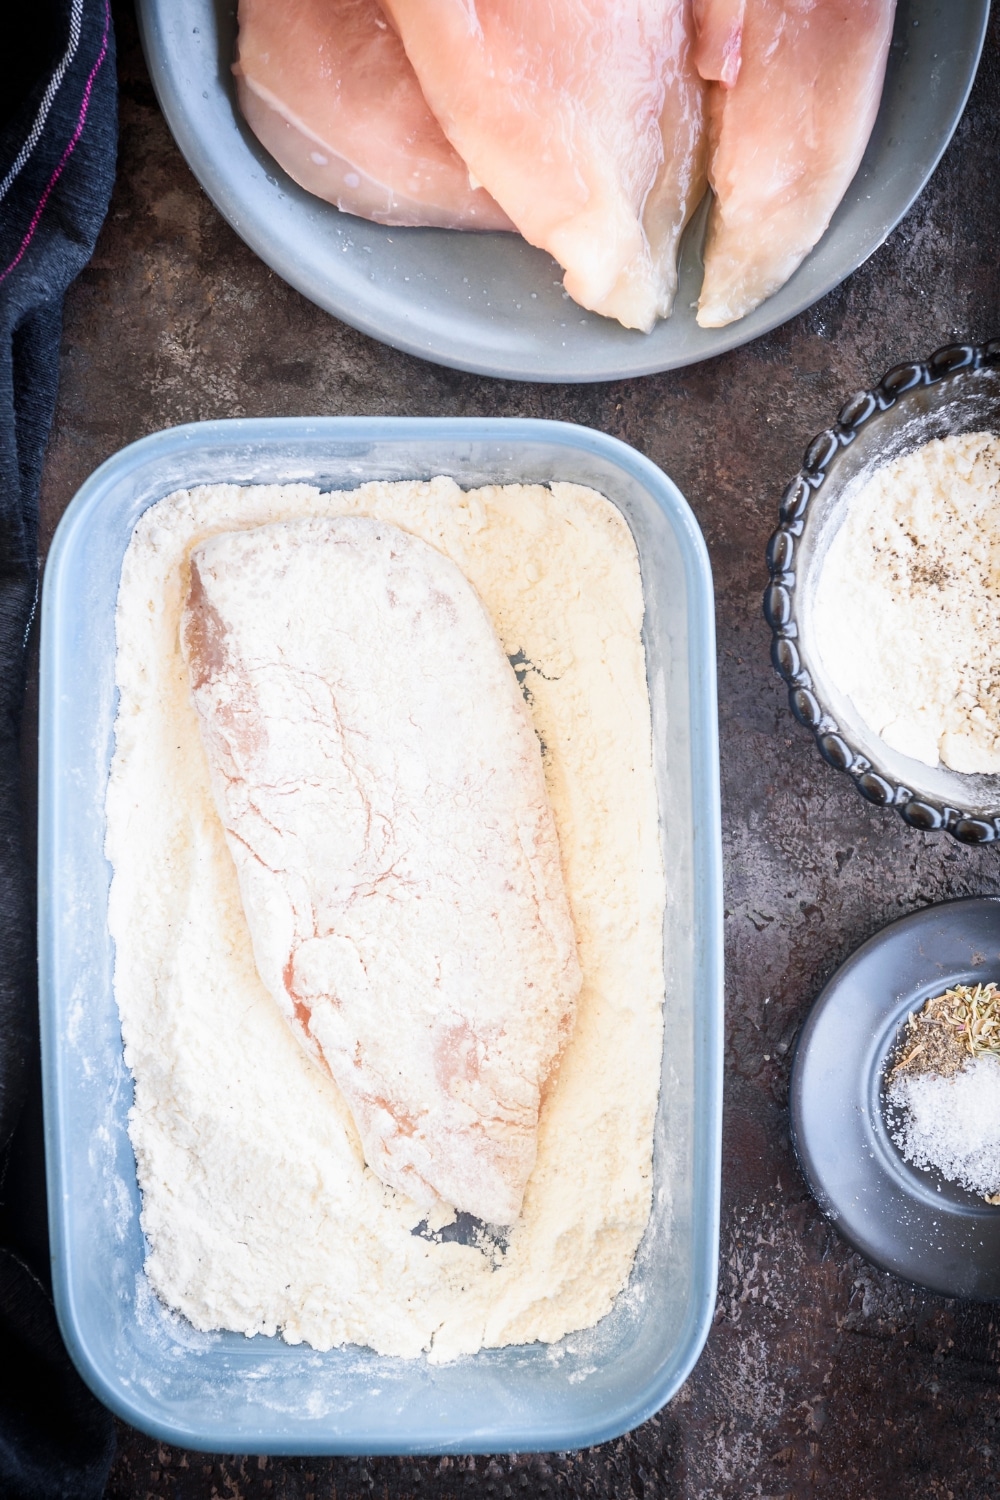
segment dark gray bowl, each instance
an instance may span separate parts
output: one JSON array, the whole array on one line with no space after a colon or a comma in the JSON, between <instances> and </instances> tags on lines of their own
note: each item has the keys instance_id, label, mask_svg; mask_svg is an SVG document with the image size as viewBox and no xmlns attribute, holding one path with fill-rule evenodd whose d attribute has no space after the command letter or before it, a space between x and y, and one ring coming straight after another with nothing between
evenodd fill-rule
<instances>
[{"instance_id":1,"label":"dark gray bowl","mask_svg":"<svg viewBox=\"0 0 1000 1500\"><path fill-rule=\"evenodd\" d=\"M953 345L937 350L926 362L895 365L872 390L855 393L832 424L808 445L800 472L787 487L780 506L781 524L770 540L766 556L771 580L764 597L764 613L773 633L771 662L789 686L789 704L797 720L812 732L825 761L851 776L859 792L873 804L895 808L909 826L923 831L946 830L962 842L976 844L1000 839L1000 775L966 775L942 766L932 768L891 748L865 724L851 700L834 686L811 647L811 612L820 568L843 515L843 503L849 488L880 466L936 437L978 430L1000 432L1000 338L979 346Z\"/></svg>"},{"instance_id":2,"label":"dark gray bowl","mask_svg":"<svg viewBox=\"0 0 1000 1500\"><path fill-rule=\"evenodd\" d=\"M792 1140L802 1171L821 1209L850 1243L874 1264L945 1296L1000 1302L1000 1210L945 1179L939 1172L914 1167L902 1157L885 1112L885 1075L908 1015L955 983L975 984L1000 977L1000 902L995 898L970 898L932 905L893 922L865 942L835 973L817 1000L800 1034L793 1061L790 1090Z\"/></svg>"}]
</instances>

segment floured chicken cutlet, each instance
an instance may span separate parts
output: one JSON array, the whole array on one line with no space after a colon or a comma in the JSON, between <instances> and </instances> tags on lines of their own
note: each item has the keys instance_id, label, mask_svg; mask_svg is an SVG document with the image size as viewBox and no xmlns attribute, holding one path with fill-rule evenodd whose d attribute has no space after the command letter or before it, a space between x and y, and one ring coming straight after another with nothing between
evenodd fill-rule
<instances>
[{"instance_id":1,"label":"floured chicken cutlet","mask_svg":"<svg viewBox=\"0 0 1000 1500\"><path fill-rule=\"evenodd\" d=\"M300 520L215 536L195 549L181 634L215 799L234 860L259 973L308 1051L328 1068L350 1105L370 1168L428 1209L440 1200L497 1225L515 1221L533 1164L541 1093L570 1033L581 977L555 828L545 791L540 752L516 679L478 595L451 560L396 527L364 517Z\"/></svg>"},{"instance_id":2,"label":"floured chicken cutlet","mask_svg":"<svg viewBox=\"0 0 1000 1500\"><path fill-rule=\"evenodd\" d=\"M428 107L401 44L375 0L239 0L238 60L234 68L241 109L259 140L298 184L346 211L390 225L424 225L470 229L512 229L511 222L486 192L470 183L467 167L450 145Z\"/></svg>"}]
</instances>

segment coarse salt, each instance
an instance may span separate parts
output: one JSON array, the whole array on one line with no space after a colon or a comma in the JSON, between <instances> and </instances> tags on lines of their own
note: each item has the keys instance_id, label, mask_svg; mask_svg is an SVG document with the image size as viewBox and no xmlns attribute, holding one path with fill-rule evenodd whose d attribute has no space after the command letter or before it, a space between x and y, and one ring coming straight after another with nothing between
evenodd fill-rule
<instances>
[{"instance_id":1,"label":"coarse salt","mask_svg":"<svg viewBox=\"0 0 1000 1500\"><path fill-rule=\"evenodd\" d=\"M906 1159L919 1168L936 1168L948 1180L984 1197L1000 1192L1000 1060L989 1053L969 1061L961 1070L948 1078L934 1073L898 1076L887 1091L888 1104L898 1121L891 1134Z\"/></svg>"}]
</instances>

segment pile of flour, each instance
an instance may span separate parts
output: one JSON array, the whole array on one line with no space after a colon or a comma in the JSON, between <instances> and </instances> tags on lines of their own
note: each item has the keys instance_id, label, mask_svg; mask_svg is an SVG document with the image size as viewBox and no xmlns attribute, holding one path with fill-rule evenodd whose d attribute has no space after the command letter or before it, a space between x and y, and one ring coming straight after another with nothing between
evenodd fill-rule
<instances>
[{"instance_id":1,"label":"pile of flour","mask_svg":"<svg viewBox=\"0 0 1000 1500\"><path fill-rule=\"evenodd\" d=\"M643 598L635 545L619 511L595 492L569 485L490 488L464 493L448 479L426 483L370 484L349 493L322 494L313 486L213 486L174 494L143 514L124 561L118 604L116 751L107 796L107 852L114 868L109 917L116 950L115 988L136 1098L129 1122L142 1194L148 1277L159 1296L200 1328L274 1334L321 1349L352 1342L388 1354L446 1359L487 1346L555 1339L600 1320L626 1281L650 1211L652 1138L662 1045L664 883L641 626ZM372 515L410 531L452 558L478 590L523 681L540 740L584 974L575 1032L542 1107L537 1161L520 1218L505 1242L458 1243L366 1168L350 1115L333 1081L306 1057L257 975L234 869L214 807L178 635L190 551L214 533L298 516Z\"/></svg>"},{"instance_id":2,"label":"pile of flour","mask_svg":"<svg viewBox=\"0 0 1000 1500\"><path fill-rule=\"evenodd\" d=\"M894 749L932 766L942 763L963 773L1000 773L1000 438L983 432L936 439L878 469L850 499L846 515L823 562L812 612L816 647L833 683L851 698L865 722Z\"/></svg>"}]
</instances>

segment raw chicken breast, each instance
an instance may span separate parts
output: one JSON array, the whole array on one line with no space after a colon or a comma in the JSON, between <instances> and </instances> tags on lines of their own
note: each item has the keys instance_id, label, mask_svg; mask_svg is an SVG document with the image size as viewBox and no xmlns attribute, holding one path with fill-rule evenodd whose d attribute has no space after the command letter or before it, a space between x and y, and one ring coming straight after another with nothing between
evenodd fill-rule
<instances>
[{"instance_id":1,"label":"raw chicken breast","mask_svg":"<svg viewBox=\"0 0 1000 1500\"><path fill-rule=\"evenodd\" d=\"M728 89L734 85L739 73L741 58L742 32L746 0L692 0L696 37L694 56L696 66L703 79L722 82Z\"/></svg>"},{"instance_id":2,"label":"raw chicken breast","mask_svg":"<svg viewBox=\"0 0 1000 1500\"><path fill-rule=\"evenodd\" d=\"M729 55L741 58L733 84L719 65L718 35L731 25L736 9L732 0L701 0L699 54L706 77L723 79L712 87L712 150L708 175L715 193L705 250L705 273L697 320L704 327L721 327L747 314L784 284L820 238L859 167L878 111L892 31L895 0L747 0L739 43L731 42Z\"/></svg>"},{"instance_id":3,"label":"raw chicken breast","mask_svg":"<svg viewBox=\"0 0 1000 1500\"><path fill-rule=\"evenodd\" d=\"M466 166L448 143L427 106L402 47L375 0L240 0L238 58L234 70L241 109L259 140L298 184L346 211L390 225L429 225L469 229L512 229L509 219L481 188L471 186Z\"/></svg>"},{"instance_id":4,"label":"raw chicken breast","mask_svg":"<svg viewBox=\"0 0 1000 1500\"><path fill-rule=\"evenodd\" d=\"M427 99L450 141L528 241L549 251L565 269L565 288L580 305L646 331L670 310L676 286L676 255L680 234L704 186L704 88L693 65L690 0L438 0L385 0Z\"/></svg>"},{"instance_id":5,"label":"raw chicken breast","mask_svg":"<svg viewBox=\"0 0 1000 1500\"><path fill-rule=\"evenodd\" d=\"M513 672L478 595L455 566L429 546L386 523L357 517L301 520L216 536L194 551L182 638L217 806L234 859L259 973L306 1047L327 1066L350 1105L370 1168L425 1209L440 1200L498 1225L515 1221L534 1162L541 1091L570 1032L581 978L553 818L546 798L539 746Z\"/></svg>"}]
</instances>

